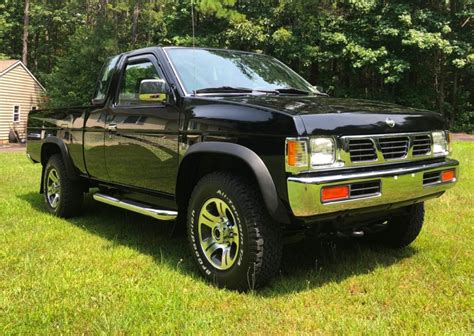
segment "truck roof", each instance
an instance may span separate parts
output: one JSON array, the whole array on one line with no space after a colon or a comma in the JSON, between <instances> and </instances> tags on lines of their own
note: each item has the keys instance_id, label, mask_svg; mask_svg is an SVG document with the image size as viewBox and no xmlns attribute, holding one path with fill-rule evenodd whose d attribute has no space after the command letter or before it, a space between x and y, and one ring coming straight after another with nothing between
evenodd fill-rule
<instances>
[{"instance_id":1,"label":"truck roof","mask_svg":"<svg viewBox=\"0 0 474 336\"><path fill-rule=\"evenodd\" d=\"M222 48L206 47L181 46L151 46L153 47L149 47L132 50L116 55L114 56L123 56L127 55L140 54L148 52L151 52L157 49L163 49L161 50L172 49L185 49L208 50L217 50L233 52L252 54L264 55L264 54L256 52L246 51L231 49Z\"/></svg>"}]
</instances>

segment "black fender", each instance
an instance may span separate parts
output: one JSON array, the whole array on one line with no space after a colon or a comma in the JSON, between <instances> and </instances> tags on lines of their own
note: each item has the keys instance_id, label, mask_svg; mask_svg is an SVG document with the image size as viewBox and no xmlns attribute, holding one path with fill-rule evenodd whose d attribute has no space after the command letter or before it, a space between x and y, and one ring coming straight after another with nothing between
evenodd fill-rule
<instances>
[{"instance_id":1,"label":"black fender","mask_svg":"<svg viewBox=\"0 0 474 336\"><path fill-rule=\"evenodd\" d=\"M271 175L265 164L257 154L248 148L238 144L233 143L205 141L192 145L187 151L181 161L178 176L178 183L183 164L188 158L194 155L202 153L223 154L233 156L243 161L253 172L255 176L265 204L268 211L272 218L281 223L289 221L288 215L279 199L276 188ZM175 190L179 191L179 185Z\"/></svg>"},{"instance_id":2,"label":"black fender","mask_svg":"<svg viewBox=\"0 0 474 336\"><path fill-rule=\"evenodd\" d=\"M55 136L48 136L44 141L41 148L41 163L43 167L43 171L41 179L41 185L40 192L43 193L43 185L44 171L48 158L48 151L47 149L50 145L49 144L53 145L58 148L64 162L67 174L69 179L75 180L79 180L80 176L69 154L66 144L59 138ZM56 153L56 147L55 150Z\"/></svg>"}]
</instances>

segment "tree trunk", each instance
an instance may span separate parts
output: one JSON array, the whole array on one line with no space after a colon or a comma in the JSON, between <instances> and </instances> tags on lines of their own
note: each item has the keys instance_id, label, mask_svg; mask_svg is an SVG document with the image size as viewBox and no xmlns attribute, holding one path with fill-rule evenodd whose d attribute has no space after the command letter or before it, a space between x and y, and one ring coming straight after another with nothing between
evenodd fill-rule
<instances>
[{"instance_id":1,"label":"tree trunk","mask_svg":"<svg viewBox=\"0 0 474 336\"><path fill-rule=\"evenodd\" d=\"M103 12L103 17L106 18L107 16L107 8L109 1L110 0L100 0L100 5Z\"/></svg>"},{"instance_id":2,"label":"tree trunk","mask_svg":"<svg viewBox=\"0 0 474 336\"><path fill-rule=\"evenodd\" d=\"M29 0L25 0L24 11L24 17L23 34L22 43L23 41L22 57L22 61L25 66L27 66L28 52L28 43L29 23Z\"/></svg>"},{"instance_id":3,"label":"tree trunk","mask_svg":"<svg viewBox=\"0 0 474 336\"><path fill-rule=\"evenodd\" d=\"M36 72L38 69L38 57L39 39L39 32L36 32L34 36L33 54L34 56L34 71Z\"/></svg>"},{"instance_id":4,"label":"tree trunk","mask_svg":"<svg viewBox=\"0 0 474 336\"><path fill-rule=\"evenodd\" d=\"M132 46L135 46L138 38L138 22L140 10L139 4L140 6L140 1L138 0L136 0L134 7L132 22L132 34L131 38Z\"/></svg>"},{"instance_id":5,"label":"tree trunk","mask_svg":"<svg viewBox=\"0 0 474 336\"><path fill-rule=\"evenodd\" d=\"M439 51L437 59L438 65L436 70L436 79L435 81L437 89L436 91L437 97L437 101L438 109L439 113L443 115L447 119L449 124L450 117L445 110L444 106L445 102L445 82L446 78L445 73L445 67L446 55ZM448 126L451 127L451 125Z\"/></svg>"},{"instance_id":6,"label":"tree trunk","mask_svg":"<svg viewBox=\"0 0 474 336\"><path fill-rule=\"evenodd\" d=\"M315 61L313 61L310 66L309 81L312 85L316 85L320 83L319 66L319 64Z\"/></svg>"},{"instance_id":7,"label":"tree trunk","mask_svg":"<svg viewBox=\"0 0 474 336\"><path fill-rule=\"evenodd\" d=\"M458 114L458 90L459 74L457 68L456 70L455 68L454 73L452 93L452 111L451 115L450 126L452 127L454 123Z\"/></svg>"}]
</instances>

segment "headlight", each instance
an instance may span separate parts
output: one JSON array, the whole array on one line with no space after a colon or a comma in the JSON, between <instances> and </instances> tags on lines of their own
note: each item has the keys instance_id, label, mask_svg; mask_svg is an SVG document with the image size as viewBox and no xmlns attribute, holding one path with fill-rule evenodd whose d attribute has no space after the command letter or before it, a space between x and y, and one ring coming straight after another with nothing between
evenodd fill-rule
<instances>
[{"instance_id":1,"label":"headlight","mask_svg":"<svg viewBox=\"0 0 474 336\"><path fill-rule=\"evenodd\" d=\"M438 154L447 155L448 153L448 141L446 136L446 132L442 131L435 131L437 132L432 132L433 146L433 152L435 155Z\"/></svg>"},{"instance_id":2,"label":"headlight","mask_svg":"<svg viewBox=\"0 0 474 336\"><path fill-rule=\"evenodd\" d=\"M336 151L334 139L329 137L319 137L310 139L311 159L311 166L315 166L330 165L335 162L335 157Z\"/></svg>"}]
</instances>

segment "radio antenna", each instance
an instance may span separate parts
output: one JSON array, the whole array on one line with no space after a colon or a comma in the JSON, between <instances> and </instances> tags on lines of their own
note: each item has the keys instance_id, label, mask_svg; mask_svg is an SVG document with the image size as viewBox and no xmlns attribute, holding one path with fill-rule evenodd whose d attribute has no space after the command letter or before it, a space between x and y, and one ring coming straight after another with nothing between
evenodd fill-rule
<instances>
[{"instance_id":1,"label":"radio antenna","mask_svg":"<svg viewBox=\"0 0 474 336\"><path fill-rule=\"evenodd\" d=\"M192 43L193 49L195 46L195 25L194 8L194 0L191 0L191 10L192 28Z\"/></svg>"}]
</instances>

